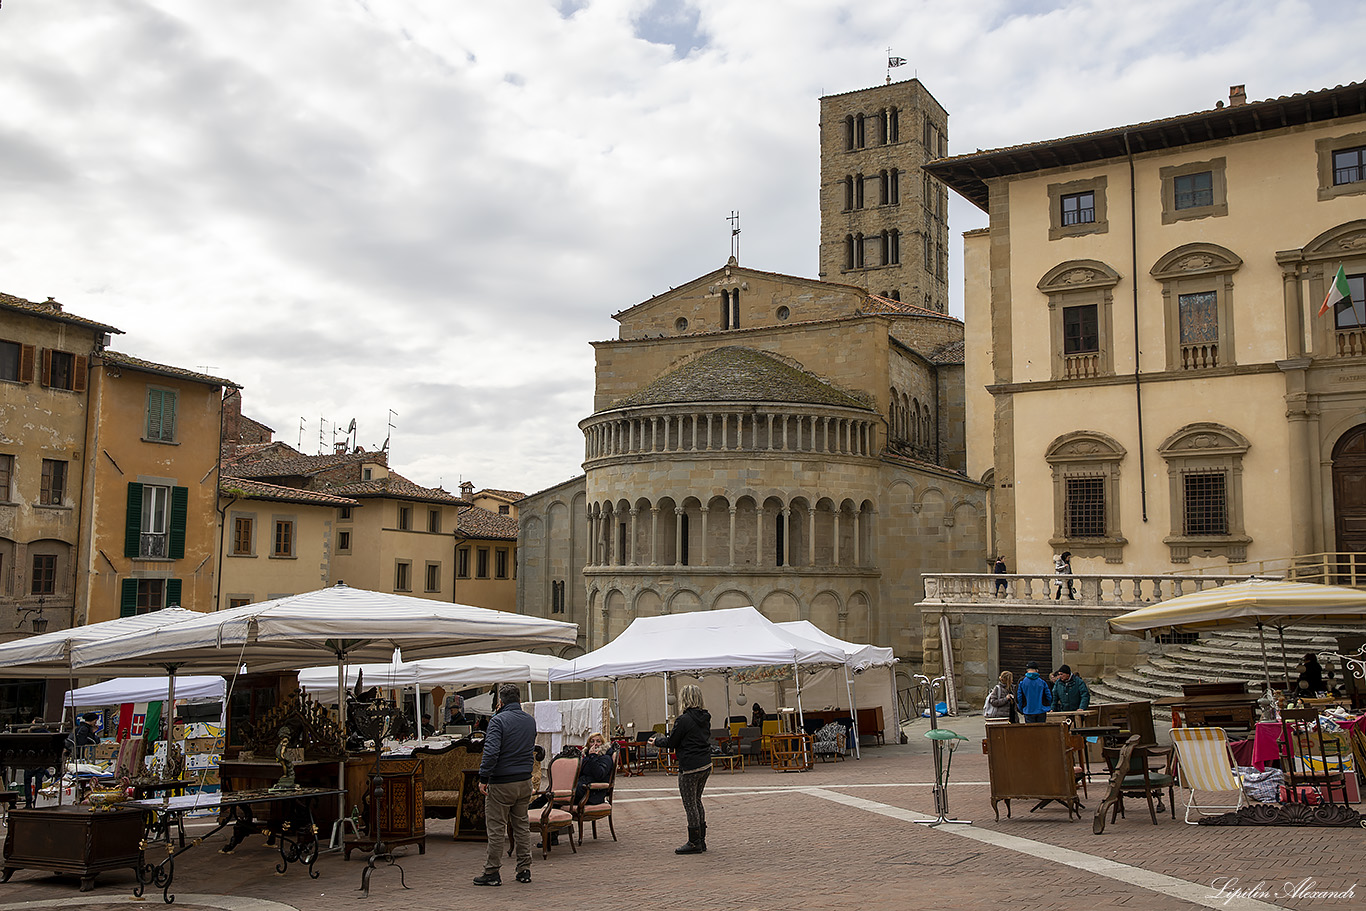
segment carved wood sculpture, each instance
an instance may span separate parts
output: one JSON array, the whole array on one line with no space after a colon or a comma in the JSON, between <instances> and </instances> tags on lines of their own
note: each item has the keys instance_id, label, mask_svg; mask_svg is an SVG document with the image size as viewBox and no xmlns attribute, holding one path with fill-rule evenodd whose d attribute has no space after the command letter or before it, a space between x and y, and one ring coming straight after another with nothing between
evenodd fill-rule
<instances>
[{"instance_id":1,"label":"carved wood sculpture","mask_svg":"<svg viewBox=\"0 0 1366 911\"><path fill-rule=\"evenodd\" d=\"M304 760L341 760L346 754L341 730L328 711L300 690L287 695L256 724L248 729L246 739L247 749L259 756L276 756L282 731L288 727L291 743L302 748Z\"/></svg>"}]
</instances>

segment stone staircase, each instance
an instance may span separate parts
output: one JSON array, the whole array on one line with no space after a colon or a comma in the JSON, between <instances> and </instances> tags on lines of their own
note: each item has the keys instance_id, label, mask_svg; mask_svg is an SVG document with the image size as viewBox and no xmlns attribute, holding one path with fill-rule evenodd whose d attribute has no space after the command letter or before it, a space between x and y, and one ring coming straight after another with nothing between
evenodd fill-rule
<instances>
[{"instance_id":1,"label":"stone staircase","mask_svg":"<svg viewBox=\"0 0 1366 911\"><path fill-rule=\"evenodd\" d=\"M1092 702L1117 702L1140 701L1181 694L1183 684L1235 680L1249 681L1248 692L1260 692L1263 685L1263 667L1258 634L1255 628L1201 631L1199 640L1190 644L1165 646L1163 653L1144 663L1088 684L1092 693ZM1279 635L1274 628L1265 628L1266 653L1273 688L1281 689L1288 671L1292 686L1299 673L1298 665L1307 652L1337 652L1337 635L1361 635L1362 627L1303 626L1285 629L1285 658L1283 662ZM1343 682L1342 668L1334 668L1336 684ZM1169 717L1169 713L1155 708L1154 714ZM1325 672L1333 666L1325 661Z\"/></svg>"}]
</instances>

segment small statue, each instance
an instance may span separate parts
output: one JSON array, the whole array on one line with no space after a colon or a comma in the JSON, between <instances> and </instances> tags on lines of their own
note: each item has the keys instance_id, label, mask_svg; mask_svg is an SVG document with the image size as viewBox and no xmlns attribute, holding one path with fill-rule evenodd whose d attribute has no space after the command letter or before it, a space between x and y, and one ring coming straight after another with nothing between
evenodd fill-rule
<instances>
[{"instance_id":1,"label":"small statue","mask_svg":"<svg viewBox=\"0 0 1366 911\"><path fill-rule=\"evenodd\" d=\"M278 743L276 751L276 760L281 765L283 773L280 779L269 790L273 792L297 790L294 773L294 760L291 754L292 749L291 742L292 730L287 726L280 728Z\"/></svg>"}]
</instances>

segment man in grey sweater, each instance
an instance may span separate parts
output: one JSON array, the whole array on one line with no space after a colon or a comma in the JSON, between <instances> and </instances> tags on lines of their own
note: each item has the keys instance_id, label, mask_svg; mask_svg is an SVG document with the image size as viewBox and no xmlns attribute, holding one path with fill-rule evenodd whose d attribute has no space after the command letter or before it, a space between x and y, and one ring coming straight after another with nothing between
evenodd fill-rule
<instances>
[{"instance_id":1,"label":"man in grey sweater","mask_svg":"<svg viewBox=\"0 0 1366 911\"><path fill-rule=\"evenodd\" d=\"M488 724L479 772L480 790L485 796L485 816L488 845L484 873L473 880L476 886L499 886L501 859L507 840L507 828L510 816L516 853L517 882L530 883L531 850L528 806L531 796L531 782L536 732L535 720L521 709L519 688L511 683L499 686L497 711Z\"/></svg>"}]
</instances>

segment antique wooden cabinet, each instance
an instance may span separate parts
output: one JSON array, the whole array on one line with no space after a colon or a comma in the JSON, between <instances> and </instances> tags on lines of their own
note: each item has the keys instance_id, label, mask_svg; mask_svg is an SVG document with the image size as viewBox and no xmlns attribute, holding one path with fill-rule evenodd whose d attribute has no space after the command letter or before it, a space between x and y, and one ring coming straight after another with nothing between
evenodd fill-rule
<instances>
[{"instance_id":1,"label":"antique wooden cabinet","mask_svg":"<svg viewBox=\"0 0 1366 911\"><path fill-rule=\"evenodd\" d=\"M1070 747L1069 730L1066 724L1044 722L1031 724L991 724L986 726L984 745L988 758L991 803L999 821L998 802L1005 801L1008 819L1011 814L1010 800L1017 798L1061 802L1071 814L1080 816L1073 756Z\"/></svg>"},{"instance_id":2,"label":"antique wooden cabinet","mask_svg":"<svg viewBox=\"0 0 1366 911\"><path fill-rule=\"evenodd\" d=\"M65 806L10 811L4 845L4 865L2 881L7 882L14 871L31 868L73 874L80 877L80 892L90 891L98 872L126 868L135 874L142 861L141 841L144 835L144 815L141 809L117 808L97 811L88 806Z\"/></svg>"},{"instance_id":3,"label":"antique wooden cabinet","mask_svg":"<svg viewBox=\"0 0 1366 911\"><path fill-rule=\"evenodd\" d=\"M374 766L373 757L369 767L363 809L366 834L360 837L352 836L346 839L344 853L347 860L354 849L370 850L374 844L373 831L377 811L380 840L388 846L417 843L420 855L425 853L424 761L420 758L388 759L381 760L379 767L383 793L376 806L372 801Z\"/></svg>"}]
</instances>

